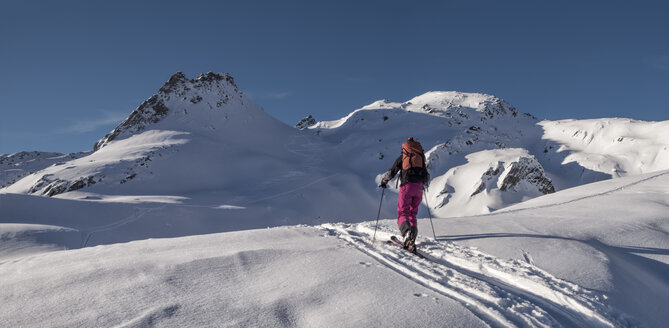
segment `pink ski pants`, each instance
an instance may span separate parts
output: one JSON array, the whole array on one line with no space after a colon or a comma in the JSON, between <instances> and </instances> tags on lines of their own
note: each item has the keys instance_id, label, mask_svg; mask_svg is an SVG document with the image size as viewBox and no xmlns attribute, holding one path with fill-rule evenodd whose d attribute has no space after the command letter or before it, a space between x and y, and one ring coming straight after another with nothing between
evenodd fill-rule
<instances>
[{"instance_id":1,"label":"pink ski pants","mask_svg":"<svg viewBox=\"0 0 669 328\"><path fill-rule=\"evenodd\" d=\"M408 221L411 226L416 226L417 222L416 218L419 207L422 201L422 196L423 184L419 182L415 182L411 183L407 183L401 186L398 199L398 219L397 223L399 228L403 222Z\"/></svg>"}]
</instances>

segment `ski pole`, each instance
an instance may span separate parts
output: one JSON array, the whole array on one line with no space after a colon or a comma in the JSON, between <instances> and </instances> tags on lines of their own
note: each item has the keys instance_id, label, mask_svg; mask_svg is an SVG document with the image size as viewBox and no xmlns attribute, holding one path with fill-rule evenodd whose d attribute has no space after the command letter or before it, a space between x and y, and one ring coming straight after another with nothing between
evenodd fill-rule
<instances>
[{"instance_id":1,"label":"ski pole","mask_svg":"<svg viewBox=\"0 0 669 328\"><path fill-rule=\"evenodd\" d=\"M429 206L427 200L427 196L424 188L423 192L424 194L424 198L430 221L433 233L434 240L436 241L437 239L434 228L430 211Z\"/></svg>"},{"instance_id":2,"label":"ski pole","mask_svg":"<svg viewBox=\"0 0 669 328\"><path fill-rule=\"evenodd\" d=\"M378 225L378 221L380 216L380 212L382 203L385 190L385 188L383 188L382 192L381 199L378 211L377 216L374 233L373 237L372 242L375 242L375 238L376 232Z\"/></svg>"}]
</instances>

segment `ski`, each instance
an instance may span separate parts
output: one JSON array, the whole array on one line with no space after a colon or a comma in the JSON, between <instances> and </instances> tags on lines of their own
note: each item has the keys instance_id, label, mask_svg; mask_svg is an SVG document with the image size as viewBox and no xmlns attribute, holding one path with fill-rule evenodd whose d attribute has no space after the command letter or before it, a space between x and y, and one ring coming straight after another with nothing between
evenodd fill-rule
<instances>
[{"instance_id":1,"label":"ski","mask_svg":"<svg viewBox=\"0 0 669 328\"><path fill-rule=\"evenodd\" d=\"M415 247L415 245L413 249L404 248L404 246L402 242L395 236L391 236L387 243L390 244L394 244L404 249L421 258L425 259L425 256L418 252Z\"/></svg>"}]
</instances>

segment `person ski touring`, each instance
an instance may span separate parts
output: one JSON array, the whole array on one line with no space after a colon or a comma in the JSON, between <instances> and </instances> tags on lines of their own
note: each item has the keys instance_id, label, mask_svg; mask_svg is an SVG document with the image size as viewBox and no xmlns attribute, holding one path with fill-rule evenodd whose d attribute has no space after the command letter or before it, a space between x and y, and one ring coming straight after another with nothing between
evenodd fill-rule
<instances>
[{"instance_id":1,"label":"person ski touring","mask_svg":"<svg viewBox=\"0 0 669 328\"><path fill-rule=\"evenodd\" d=\"M404 248L415 250L415 241L417 234L417 215L419 207L422 201L423 189L429 180L429 174L425 166L426 160L421 144L413 139L413 137L409 137L407 141L402 144L402 153L395 161L393 165L385 174L379 186L382 188L386 188L389 181L399 172L400 189L398 199L398 218L397 223L402 236L404 238Z\"/></svg>"}]
</instances>

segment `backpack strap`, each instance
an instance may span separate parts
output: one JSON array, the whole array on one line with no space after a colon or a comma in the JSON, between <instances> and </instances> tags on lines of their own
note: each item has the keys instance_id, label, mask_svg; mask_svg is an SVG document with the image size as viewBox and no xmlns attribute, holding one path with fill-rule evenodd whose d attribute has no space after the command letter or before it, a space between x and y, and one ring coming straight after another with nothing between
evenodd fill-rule
<instances>
[{"instance_id":1,"label":"backpack strap","mask_svg":"<svg viewBox=\"0 0 669 328\"><path fill-rule=\"evenodd\" d=\"M409 157L409 161L410 167L414 167L412 159L414 155L414 153L408 152L406 150L402 149L402 151L404 155Z\"/></svg>"}]
</instances>

